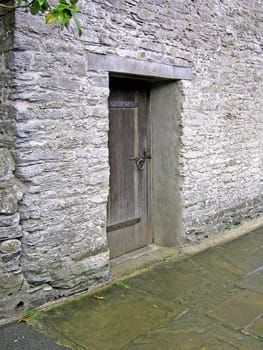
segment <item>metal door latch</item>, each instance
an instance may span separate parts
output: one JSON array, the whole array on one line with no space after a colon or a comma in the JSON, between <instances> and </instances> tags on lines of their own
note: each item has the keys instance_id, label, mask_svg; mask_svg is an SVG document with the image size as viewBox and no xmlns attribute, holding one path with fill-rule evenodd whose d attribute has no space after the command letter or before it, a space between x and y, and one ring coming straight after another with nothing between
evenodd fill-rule
<instances>
[{"instance_id":1,"label":"metal door latch","mask_svg":"<svg viewBox=\"0 0 263 350\"><path fill-rule=\"evenodd\" d=\"M129 158L130 161L135 161L136 163L137 169L139 170L143 170L145 166L145 163L147 159L151 159L152 157L150 153L146 150L144 150L143 155L144 156L140 156L134 157L134 156Z\"/></svg>"}]
</instances>

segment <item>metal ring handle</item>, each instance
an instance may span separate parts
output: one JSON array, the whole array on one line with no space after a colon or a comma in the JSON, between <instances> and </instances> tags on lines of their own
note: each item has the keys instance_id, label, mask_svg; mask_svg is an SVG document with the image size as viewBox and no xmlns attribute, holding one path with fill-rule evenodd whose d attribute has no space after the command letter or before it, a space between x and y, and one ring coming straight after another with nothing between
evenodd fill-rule
<instances>
[{"instance_id":1,"label":"metal ring handle","mask_svg":"<svg viewBox=\"0 0 263 350\"><path fill-rule=\"evenodd\" d=\"M145 159L143 158L138 158L140 159L136 160L136 165L138 169L139 170L143 170L145 165Z\"/></svg>"}]
</instances>

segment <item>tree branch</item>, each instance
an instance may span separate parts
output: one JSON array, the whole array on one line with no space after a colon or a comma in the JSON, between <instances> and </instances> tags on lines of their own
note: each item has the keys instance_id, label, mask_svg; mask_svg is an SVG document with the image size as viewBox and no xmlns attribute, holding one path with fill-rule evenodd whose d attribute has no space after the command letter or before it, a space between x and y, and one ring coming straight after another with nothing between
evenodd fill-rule
<instances>
[{"instance_id":1,"label":"tree branch","mask_svg":"<svg viewBox=\"0 0 263 350\"><path fill-rule=\"evenodd\" d=\"M5 5L1 3L2 2L4 1L1 1L0 3L0 8L1 8L7 9L14 10L18 8L29 8L32 4L34 0L32 0L32 1L26 4L22 5ZM8 2L7 0L6 2Z\"/></svg>"},{"instance_id":2,"label":"tree branch","mask_svg":"<svg viewBox=\"0 0 263 350\"><path fill-rule=\"evenodd\" d=\"M73 19L77 28L80 37L82 33L81 25L78 19L78 14L80 13L80 9L77 5L78 0L57 0L55 5L50 6L49 0L16 0L11 6L6 4L11 0L0 0L0 9L2 8L8 11L13 11L19 8L28 8L31 15L45 14L45 18L46 24L51 24L58 21L62 29L66 27L67 29L72 18Z\"/></svg>"}]
</instances>

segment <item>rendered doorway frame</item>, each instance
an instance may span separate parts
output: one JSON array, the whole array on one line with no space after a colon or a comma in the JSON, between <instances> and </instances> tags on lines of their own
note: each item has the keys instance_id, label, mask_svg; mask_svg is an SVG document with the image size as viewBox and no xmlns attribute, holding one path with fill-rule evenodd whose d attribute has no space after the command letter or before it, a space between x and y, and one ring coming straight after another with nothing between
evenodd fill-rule
<instances>
[{"instance_id":1,"label":"rendered doorway frame","mask_svg":"<svg viewBox=\"0 0 263 350\"><path fill-rule=\"evenodd\" d=\"M151 87L150 102L150 114L152 141L152 181L151 204L150 208L151 216L152 235L155 244L167 246L174 246L181 243L183 239L182 206L181 190L182 182L182 178L180 175L180 169L179 158L181 143L181 121L183 98L182 89L180 80L191 80L191 67L183 60L183 66L175 66L127 58L111 55L105 55L90 53L88 57L89 70L108 72L108 77L113 76L123 76L130 77L134 79L143 79L152 83Z\"/></svg>"}]
</instances>

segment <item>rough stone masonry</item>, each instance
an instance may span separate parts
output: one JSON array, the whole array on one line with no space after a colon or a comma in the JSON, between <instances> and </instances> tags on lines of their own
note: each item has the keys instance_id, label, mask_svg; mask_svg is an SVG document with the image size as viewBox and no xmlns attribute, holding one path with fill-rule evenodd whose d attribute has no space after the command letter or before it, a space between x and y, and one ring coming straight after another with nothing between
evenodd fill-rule
<instances>
[{"instance_id":1,"label":"rough stone masonry","mask_svg":"<svg viewBox=\"0 0 263 350\"><path fill-rule=\"evenodd\" d=\"M182 95L180 164L183 242L194 244L242 222L262 216L263 210L263 176L262 65L263 4L261 0L157 0L106 0L80 1L82 12L80 19L85 32L81 38L75 37L71 30L62 32L55 25L49 28L39 16L31 16L22 10L14 12L0 11L0 82L1 86L0 155L0 324L18 317L27 309L61 297L87 290L109 278L109 256L105 226L109 178L108 145L108 112L109 78L108 72L89 70L88 53L106 54L175 66L180 58L192 65L192 80L179 82Z\"/></svg>"}]
</instances>

